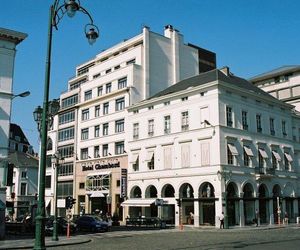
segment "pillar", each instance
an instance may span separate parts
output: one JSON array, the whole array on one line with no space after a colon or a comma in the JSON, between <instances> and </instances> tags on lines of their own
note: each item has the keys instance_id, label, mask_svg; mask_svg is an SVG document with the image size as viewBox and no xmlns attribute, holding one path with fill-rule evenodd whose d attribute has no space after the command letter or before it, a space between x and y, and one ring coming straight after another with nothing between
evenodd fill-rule
<instances>
[{"instance_id":1,"label":"pillar","mask_svg":"<svg viewBox=\"0 0 300 250\"><path fill-rule=\"evenodd\" d=\"M194 202L194 225L195 227L199 227L199 202L200 201L196 200Z\"/></svg>"},{"instance_id":2,"label":"pillar","mask_svg":"<svg viewBox=\"0 0 300 250\"><path fill-rule=\"evenodd\" d=\"M258 221L258 225L260 226L260 222L259 209L259 198L258 200L259 194L257 194L257 199L255 199L254 207L255 211L254 209L255 215L256 218L256 211L258 211L258 219L257 217Z\"/></svg>"},{"instance_id":3,"label":"pillar","mask_svg":"<svg viewBox=\"0 0 300 250\"><path fill-rule=\"evenodd\" d=\"M294 216L293 214L294 218L294 219L296 223L296 218L299 216L298 211L299 207L298 206L298 199L295 198L293 201L293 202Z\"/></svg>"},{"instance_id":4,"label":"pillar","mask_svg":"<svg viewBox=\"0 0 300 250\"><path fill-rule=\"evenodd\" d=\"M239 212L240 216L239 215L240 221L239 220L240 227L244 227L245 225L244 207L244 202L243 198L244 194L242 191L240 194L239 208Z\"/></svg>"},{"instance_id":5,"label":"pillar","mask_svg":"<svg viewBox=\"0 0 300 250\"><path fill-rule=\"evenodd\" d=\"M269 224L272 225L274 224L274 209L273 204L273 200L272 197L269 201L269 215L270 219L269 220Z\"/></svg>"},{"instance_id":6,"label":"pillar","mask_svg":"<svg viewBox=\"0 0 300 250\"><path fill-rule=\"evenodd\" d=\"M180 208L176 203L175 208L175 226L179 226L180 224L180 217L179 219L180 212Z\"/></svg>"},{"instance_id":7,"label":"pillar","mask_svg":"<svg viewBox=\"0 0 300 250\"><path fill-rule=\"evenodd\" d=\"M220 226L220 222L219 217L223 210L223 204L222 193L220 192L215 192L215 197L219 198L219 199L215 201L215 224L216 228L219 228Z\"/></svg>"}]
</instances>

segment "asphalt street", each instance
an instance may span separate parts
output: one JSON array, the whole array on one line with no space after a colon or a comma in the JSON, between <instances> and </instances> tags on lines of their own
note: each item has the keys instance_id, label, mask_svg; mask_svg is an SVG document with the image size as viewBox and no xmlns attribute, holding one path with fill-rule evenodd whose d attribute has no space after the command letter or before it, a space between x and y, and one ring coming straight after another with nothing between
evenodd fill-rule
<instances>
[{"instance_id":1,"label":"asphalt street","mask_svg":"<svg viewBox=\"0 0 300 250\"><path fill-rule=\"evenodd\" d=\"M171 249L175 250L188 249L192 250L197 249L253 249L257 250L262 249L270 249L274 250L279 249L287 249L291 250L296 249L300 249L300 227L295 227L291 228L282 228L242 230L218 230L214 229L210 230L200 229L188 229L183 231L171 230L152 231L130 232L111 232L103 234L99 234L89 235L91 239L91 242L75 246L59 246L61 250L77 248L78 249L83 249L120 250L133 250L138 249L153 250Z\"/></svg>"}]
</instances>

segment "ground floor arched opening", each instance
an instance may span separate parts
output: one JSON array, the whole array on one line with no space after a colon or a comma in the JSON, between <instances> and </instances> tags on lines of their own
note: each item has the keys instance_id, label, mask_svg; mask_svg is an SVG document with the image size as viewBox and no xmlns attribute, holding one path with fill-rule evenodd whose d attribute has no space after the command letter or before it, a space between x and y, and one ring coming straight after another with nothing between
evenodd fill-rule
<instances>
[{"instance_id":1,"label":"ground floor arched opening","mask_svg":"<svg viewBox=\"0 0 300 250\"><path fill-rule=\"evenodd\" d=\"M228 225L233 226L233 225L237 225L239 222L239 201L237 193L238 193L238 189L235 183L232 182L227 185L227 190L226 188L227 194L227 209L228 221Z\"/></svg>"},{"instance_id":2,"label":"ground floor arched opening","mask_svg":"<svg viewBox=\"0 0 300 250\"><path fill-rule=\"evenodd\" d=\"M215 200L216 202L215 196L215 192L214 188L212 184L208 182L205 182L200 186L199 191L199 224L202 225L215 225Z\"/></svg>"},{"instance_id":3,"label":"ground floor arched opening","mask_svg":"<svg viewBox=\"0 0 300 250\"><path fill-rule=\"evenodd\" d=\"M268 203L269 203L267 187L263 184L259 186L259 213L260 223L268 223L269 221L269 208Z\"/></svg>"}]
</instances>

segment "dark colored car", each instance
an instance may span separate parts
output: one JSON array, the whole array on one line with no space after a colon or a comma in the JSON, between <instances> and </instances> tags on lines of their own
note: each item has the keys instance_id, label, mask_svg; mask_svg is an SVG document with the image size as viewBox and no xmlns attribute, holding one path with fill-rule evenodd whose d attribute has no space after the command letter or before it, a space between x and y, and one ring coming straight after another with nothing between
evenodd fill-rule
<instances>
[{"instance_id":1,"label":"dark colored car","mask_svg":"<svg viewBox=\"0 0 300 250\"><path fill-rule=\"evenodd\" d=\"M108 231L109 229L109 224L105 221L104 221L99 217L95 216L86 215L79 217L76 222L77 226L77 229L81 231L85 230L95 232L101 232Z\"/></svg>"},{"instance_id":2,"label":"dark colored car","mask_svg":"<svg viewBox=\"0 0 300 250\"><path fill-rule=\"evenodd\" d=\"M62 217L57 217L57 227L58 233L62 234L67 232L67 229L68 223L66 219ZM45 224L45 227L46 233L51 234L52 234L53 230L53 227L54 217L52 216L48 218ZM70 231L71 233L75 233L77 231L77 227L75 223L71 222L70 225Z\"/></svg>"}]
</instances>

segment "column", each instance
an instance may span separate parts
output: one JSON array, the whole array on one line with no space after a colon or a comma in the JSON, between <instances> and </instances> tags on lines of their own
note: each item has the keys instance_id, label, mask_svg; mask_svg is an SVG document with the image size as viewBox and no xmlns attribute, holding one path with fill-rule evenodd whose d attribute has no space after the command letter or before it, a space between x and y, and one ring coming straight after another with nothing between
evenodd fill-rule
<instances>
[{"instance_id":1,"label":"column","mask_svg":"<svg viewBox=\"0 0 300 250\"><path fill-rule=\"evenodd\" d=\"M219 217L221 214L223 210L223 204L222 193L220 192L215 192L215 197L219 198L219 199L215 201L215 224L216 228L219 228L220 226L220 222Z\"/></svg>"},{"instance_id":2,"label":"column","mask_svg":"<svg viewBox=\"0 0 300 250\"><path fill-rule=\"evenodd\" d=\"M298 216L299 216L298 211L299 207L298 206L298 200L296 197L293 201L293 205L294 215L293 215L294 217L295 223Z\"/></svg>"},{"instance_id":3,"label":"column","mask_svg":"<svg viewBox=\"0 0 300 250\"><path fill-rule=\"evenodd\" d=\"M258 196L259 198L259 193L257 193L257 196L255 200L254 207L255 211L254 209L255 214L255 218L257 216L258 218L257 217L258 223L259 227L260 226L260 222L259 209L259 201ZM256 211L258 211L258 217L256 214Z\"/></svg>"},{"instance_id":4,"label":"column","mask_svg":"<svg viewBox=\"0 0 300 250\"><path fill-rule=\"evenodd\" d=\"M196 200L194 202L194 225L195 227L199 227L199 202L200 201Z\"/></svg>"},{"instance_id":5,"label":"column","mask_svg":"<svg viewBox=\"0 0 300 250\"><path fill-rule=\"evenodd\" d=\"M269 217L270 217L269 221L270 225L273 225L274 223L274 209L273 204L273 200L272 197L269 201Z\"/></svg>"},{"instance_id":6,"label":"column","mask_svg":"<svg viewBox=\"0 0 300 250\"><path fill-rule=\"evenodd\" d=\"M239 215L240 221L239 220L240 227L244 227L245 225L244 207L244 202L243 198L244 194L242 191L240 194L239 208L239 212L240 216Z\"/></svg>"},{"instance_id":7,"label":"column","mask_svg":"<svg viewBox=\"0 0 300 250\"><path fill-rule=\"evenodd\" d=\"M180 212L180 208L176 203L175 205L175 226L177 226L177 228L180 224L180 216L179 218Z\"/></svg>"}]
</instances>

